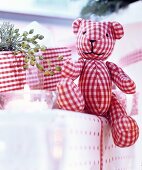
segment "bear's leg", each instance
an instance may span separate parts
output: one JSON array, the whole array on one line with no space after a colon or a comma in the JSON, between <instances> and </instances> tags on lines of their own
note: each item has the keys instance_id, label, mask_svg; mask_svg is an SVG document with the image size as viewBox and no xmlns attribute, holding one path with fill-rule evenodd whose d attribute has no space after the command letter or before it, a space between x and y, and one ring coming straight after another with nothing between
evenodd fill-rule
<instances>
[{"instance_id":1,"label":"bear's leg","mask_svg":"<svg viewBox=\"0 0 142 170\"><path fill-rule=\"evenodd\" d=\"M136 141L139 135L139 129L137 124L135 120L129 116L127 114L125 110L121 104L119 102L115 94L112 94L111 107L110 105L109 114L109 119L112 131L112 136L114 140L114 142L117 146L122 147L127 147L133 145Z\"/></svg>"},{"instance_id":2,"label":"bear's leg","mask_svg":"<svg viewBox=\"0 0 142 170\"><path fill-rule=\"evenodd\" d=\"M84 109L85 104L83 96L81 93L81 92L78 87L73 81L74 80L67 78L63 78L65 79L62 79L60 83L57 86L57 91L58 95L57 100L57 104L61 109L75 111L82 112Z\"/></svg>"}]
</instances>

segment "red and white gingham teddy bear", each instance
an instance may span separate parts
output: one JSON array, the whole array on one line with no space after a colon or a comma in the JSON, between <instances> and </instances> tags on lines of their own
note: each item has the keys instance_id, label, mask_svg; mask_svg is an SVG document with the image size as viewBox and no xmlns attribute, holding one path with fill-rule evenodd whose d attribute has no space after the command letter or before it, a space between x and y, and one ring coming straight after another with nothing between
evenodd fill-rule
<instances>
[{"instance_id":1,"label":"red and white gingham teddy bear","mask_svg":"<svg viewBox=\"0 0 142 170\"><path fill-rule=\"evenodd\" d=\"M77 62L72 62L71 60L67 60L62 70L62 74L63 78L57 86L58 96L57 100L58 106L62 109L76 111L81 112L85 112L99 116L103 116L108 119L111 126L112 134L113 139L115 144L120 147L126 147L130 146L135 143L139 135L139 129L135 120L129 116L127 114L125 110L114 93L112 93L112 81L122 91L127 94L131 94L135 93L135 84L125 72L119 67L115 64L111 62L103 62L108 58L112 52L117 39L121 39L124 34L122 25L117 22L94 22L90 20L86 20L79 18L73 22L73 31L77 36L77 50L80 57ZM79 81L77 86L73 81L79 77Z\"/></svg>"}]
</instances>

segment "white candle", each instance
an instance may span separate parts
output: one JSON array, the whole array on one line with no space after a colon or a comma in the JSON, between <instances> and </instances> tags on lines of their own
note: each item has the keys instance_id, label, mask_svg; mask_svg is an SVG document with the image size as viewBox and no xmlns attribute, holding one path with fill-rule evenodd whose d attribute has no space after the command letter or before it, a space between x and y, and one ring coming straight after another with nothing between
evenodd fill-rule
<instances>
[{"instance_id":1,"label":"white candle","mask_svg":"<svg viewBox=\"0 0 142 170\"><path fill-rule=\"evenodd\" d=\"M24 95L24 100L26 101L30 101L31 98L30 89L29 85L25 84L24 87L23 94L24 92L23 97Z\"/></svg>"},{"instance_id":2,"label":"white candle","mask_svg":"<svg viewBox=\"0 0 142 170\"><path fill-rule=\"evenodd\" d=\"M37 91L33 90L34 91L30 90L30 89L28 85L25 85L24 88L24 90L18 91L17 94L18 94L22 97L17 98L13 97L13 99L7 104L5 109L8 110L20 113L39 112L46 111L44 110L48 109L48 105L46 100L44 98L45 95L43 97L42 95L37 89ZM40 95L41 99L40 100L32 101L32 96L36 91L38 95ZM14 93L12 94L16 96L16 92L12 92ZM42 100L42 96L43 98Z\"/></svg>"}]
</instances>

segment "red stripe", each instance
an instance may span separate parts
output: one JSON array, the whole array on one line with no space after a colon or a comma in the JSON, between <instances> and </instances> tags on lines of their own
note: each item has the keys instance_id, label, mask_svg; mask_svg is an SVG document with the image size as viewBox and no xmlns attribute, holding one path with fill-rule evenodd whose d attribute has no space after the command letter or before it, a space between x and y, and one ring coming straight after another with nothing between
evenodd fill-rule
<instances>
[{"instance_id":1,"label":"red stripe","mask_svg":"<svg viewBox=\"0 0 142 170\"><path fill-rule=\"evenodd\" d=\"M36 70L38 69L34 67L30 67L29 72L26 73L23 69L22 67L23 63L24 55L20 54L16 56L13 55L12 52L8 51L9 52L2 52L2 54L0 60L0 73L2 76L0 79L1 80L0 83L2 86L0 90L1 91L8 91L8 89L9 87L9 90L16 89L21 89L21 87L18 88L18 87L15 88L15 86L19 86L22 84L22 86L25 82L29 83L30 87L35 87L37 84L38 88L45 89L54 89L55 91L57 84L61 78L61 72L54 71L57 73L52 77L52 76L47 77L43 75L44 74L39 71ZM48 64L46 60L46 59L50 59L51 63L51 69L55 70L55 65L62 66L65 59L69 58L70 55L71 57L71 50L66 47L59 47L55 48L50 48L43 52L42 53L44 57L44 60L39 60L40 63L43 64L45 68L48 68ZM57 56L61 55L63 56L63 60L58 60ZM13 78L13 80L8 80L6 79L11 79L9 78ZM41 84L41 82L42 81L45 83Z\"/></svg>"},{"instance_id":2,"label":"red stripe","mask_svg":"<svg viewBox=\"0 0 142 170\"><path fill-rule=\"evenodd\" d=\"M22 86L17 85L19 86L12 86L14 85L9 86L4 89L3 88L0 92L7 92L15 90L22 90L24 88L24 84L22 84ZM13 88L10 88L11 87Z\"/></svg>"},{"instance_id":3,"label":"red stripe","mask_svg":"<svg viewBox=\"0 0 142 170\"><path fill-rule=\"evenodd\" d=\"M12 83L13 82L17 83L17 81L19 85L19 82L22 82L26 80L25 78L20 78L18 79L14 79L2 81L0 81L0 84L2 84L1 88L2 87L8 87L4 85L6 84L4 83L8 84L6 83Z\"/></svg>"},{"instance_id":4,"label":"red stripe","mask_svg":"<svg viewBox=\"0 0 142 170\"><path fill-rule=\"evenodd\" d=\"M99 118L101 125L100 138L100 170L103 170L103 151L104 153L103 148L103 132L104 134L103 130L104 126L103 127L103 122L100 116L97 117Z\"/></svg>"}]
</instances>

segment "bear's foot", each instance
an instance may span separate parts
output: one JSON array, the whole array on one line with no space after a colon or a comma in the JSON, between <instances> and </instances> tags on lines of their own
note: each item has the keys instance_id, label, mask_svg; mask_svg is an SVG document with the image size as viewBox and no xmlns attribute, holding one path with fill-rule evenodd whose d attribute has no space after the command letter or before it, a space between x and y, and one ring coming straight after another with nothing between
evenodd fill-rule
<instances>
[{"instance_id":1,"label":"bear's foot","mask_svg":"<svg viewBox=\"0 0 142 170\"><path fill-rule=\"evenodd\" d=\"M123 115L123 116L115 121L112 128L112 136L114 140L115 145L119 146L120 147L128 147L134 144L138 138L139 134L139 128L135 120L129 116L125 115Z\"/></svg>"},{"instance_id":2,"label":"bear's foot","mask_svg":"<svg viewBox=\"0 0 142 170\"><path fill-rule=\"evenodd\" d=\"M73 81L74 80L72 80L68 78L64 78L57 86L58 97L57 98L57 103L59 107L60 108L66 110L82 112L84 109L85 104L84 103L83 94L82 96L81 92L78 87Z\"/></svg>"}]
</instances>

